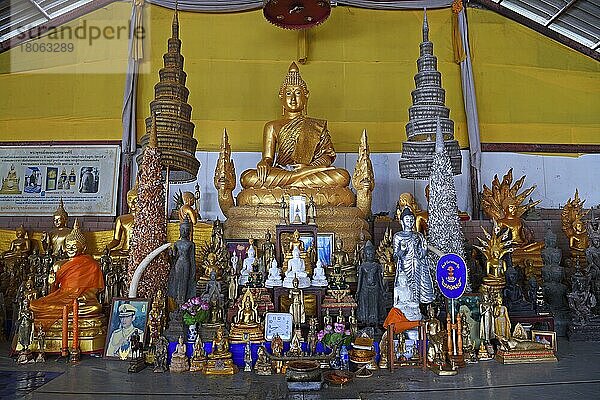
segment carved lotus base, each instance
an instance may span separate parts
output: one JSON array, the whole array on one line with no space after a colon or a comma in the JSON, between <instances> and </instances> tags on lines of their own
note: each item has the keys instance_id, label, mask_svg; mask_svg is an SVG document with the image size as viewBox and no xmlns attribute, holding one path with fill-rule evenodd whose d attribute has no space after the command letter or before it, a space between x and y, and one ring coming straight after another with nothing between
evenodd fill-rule
<instances>
[{"instance_id":1,"label":"carved lotus base","mask_svg":"<svg viewBox=\"0 0 600 400\"><path fill-rule=\"evenodd\" d=\"M227 358L223 359L208 359L206 366L203 371L204 374L209 375L232 375L238 372L238 370L231 358Z\"/></svg>"},{"instance_id":2,"label":"carved lotus base","mask_svg":"<svg viewBox=\"0 0 600 400\"><path fill-rule=\"evenodd\" d=\"M297 188L291 187L289 188L247 188L242 190L237 197L237 205L244 206L278 205L281 201L282 196L285 196L287 202L290 196L305 196L309 200L312 195L317 206L349 207L356 205L356 197L352 191L347 187L328 187L315 189L307 188Z\"/></svg>"}]
</instances>

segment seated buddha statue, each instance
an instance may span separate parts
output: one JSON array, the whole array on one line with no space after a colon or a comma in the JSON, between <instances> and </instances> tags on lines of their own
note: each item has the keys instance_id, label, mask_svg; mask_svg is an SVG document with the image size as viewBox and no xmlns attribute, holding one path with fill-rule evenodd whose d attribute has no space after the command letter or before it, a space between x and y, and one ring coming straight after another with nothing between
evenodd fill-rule
<instances>
[{"instance_id":1,"label":"seated buddha statue","mask_svg":"<svg viewBox=\"0 0 600 400\"><path fill-rule=\"evenodd\" d=\"M203 275L198 279L203 280L210 280L213 272L217 280L221 280L222 278L223 269L221 265L218 264L217 260L217 256L214 252L210 252L207 256L203 266Z\"/></svg>"},{"instance_id":2,"label":"seated buddha statue","mask_svg":"<svg viewBox=\"0 0 600 400\"><path fill-rule=\"evenodd\" d=\"M304 242L300 238L300 234L298 230L295 230L289 239L289 243L284 242L283 240L282 247L283 258L282 271L285 275L289 262L293 257L294 249L299 249L300 257L303 261L305 265L307 272L311 274L312 270L311 258L306 248Z\"/></svg>"},{"instance_id":3,"label":"seated buddha statue","mask_svg":"<svg viewBox=\"0 0 600 400\"><path fill-rule=\"evenodd\" d=\"M32 247L31 242L26 231L22 225L15 230L16 239L11 242L9 250L2 253L2 258L4 262L8 262L15 261L22 258L28 257Z\"/></svg>"},{"instance_id":4,"label":"seated buddha statue","mask_svg":"<svg viewBox=\"0 0 600 400\"><path fill-rule=\"evenodd\" d=\"M241 184L244 189L238 196L238 205L276 204L287 189L299 189L302 194L314 194L330 190L337 191L336 205L352 206L355 201L354 196L348 188L350 176L346 170L332 166L336 155L325 120L312 118L306 115L309 92L306 83L301 76L297 65L292 63L279 91L279 96L283 110L282 118L268 122L264 125L262 158L255 169L245 171L240 178ZM327 195L314 197L318 205L328 204ZM274 190L278 188L279 192L275 195Z\"/></svg>"},{"instance_id":5,"label":"seated buddha statue","mask_svg":"<svg viewBox=\"0 0 600 400\"><path fill-rule=\"evenodd\" d=\"M580 265L586 265L586 260L585 253L590 241L586 226L583 220L587 213L583 208L585 200L581 201L577 189L573 199L569 198L562 210L561 215L562 229L569 240L569 246L573 263L578 261Z\"/></svg>"},{"instance_id":6,"label":"seated buddha statue","mask_svg":"<svg viewBox=\"0 0 600 400\"><path fill-rule=\"evenodd\" d=\"M305 288L310 287L311 281L306 272L305 267L304 261L300 257L300 252L298 248L294 248L293 253L293 257L289 260L288 265L283 283L283 287L292 288L294 279L299 279L299 288Z\"/></svg>"},{"instance_id":7,"label":"seated buddha statue","mask_svg":"<svg viewBox=\"0 0 600 400\"><path fill-rule=\"evenodd\" d=\"M351 263L349 255L343 248L343 242L340 237L336 237L334 246L334 250L332 256L332 265L328 271L331 275L333 272L334 266L340 267L346 281L347 282L356 282L357 278L356 266Z\"/></svg>"},{"instance_id":8,"label":"seated buddha statue","mask_svg":"<svg viewBox=\"0 0 600 400\"><path fill-rule=\"evenodd\" d=\"M253 295L250 290L246 290L241 303L242 304L237 313L231 326L230 336L231 342L245 342L248 340L254 342L260 342L263 338L263 332L257 307L255 303Z\"/></svg>"},{"instance_id":9,"label":"seated buddha statue","mask_svg":"<svg viewBox=\"0 0 600 400\"><path fill-rule=\"evenodd\" d=\"M53 213L53 220L55 228L51 232L42 232L42 243L44 250L50 248L54 257L60 254L66 252L65 245L65 238L71 233L71 229L67 227L68 215L64 208L64 204L61 197L57 210Z\"/></svg>"},{"instance_id":10,"label":"seated buddha statue","mask_svg":"<svg viewBox=\"0 0 600 400\"><path fill-rule=\"evenodd\" d=\"M137 198L137 181L136 186L127 192L127 202L129 209L129 214L124 214L116 218L113 238L106 247L110 250L111 254L117 256L127 256L129 253L130 243L133 230L134 214L136 210Z\"/></svg>"},{"instance_id":11,"label":"seated buddha statue","mask_svg":"<svg viewBox=\"0 0 600 400\"><path fill-rule=\"evenodd\" d=\"M82 351L94 351L104 347L104 337L99 337L106 334L106 329L102 320L102 305L98 302L97 293L104 288L103 276L99 263L85 253L86 247L85 237L76 219L73 229L65 239L66 252L69 259L57 262L55 278L49 295L42 297L31 302L31 309L34 314L36 326L42 325L49 341L57 332L59 339L62 323L61 318L64 306L71 308L73 302L76 298L79 304L78 313L82 326L90 327L90 332L86 333L84 328L80 329L81 347ZM86 348L83 342L83 337L89 337L92 343Z\"/></svg>"},{"instance_id":12,"label":"seated buddha statue","mask_svg":"<svg viewBox=\"0 0 600 400\"><path fill-rule=\"evenodd\" d=\"M212 351L209 355L203 373L209 375L229 375L237 373L237 368L232 360L232 354L229 350L229 340L226 335L223 326L219 326L214 336L212 344Z\"/></svg>"},{"instance_id":13,"label":"seated buddha statue","mask_svg":"<svg viewBox=\"0 0 600 400\"><path fill-rule=\"evenodd\" d=\"M20 179L17 175L14 165L11 164L10 170L7 172L7 177L2 179L2 185L0 189L0 194L20 194L21 192L19 187Z\"/></svg>"}]
</instances>

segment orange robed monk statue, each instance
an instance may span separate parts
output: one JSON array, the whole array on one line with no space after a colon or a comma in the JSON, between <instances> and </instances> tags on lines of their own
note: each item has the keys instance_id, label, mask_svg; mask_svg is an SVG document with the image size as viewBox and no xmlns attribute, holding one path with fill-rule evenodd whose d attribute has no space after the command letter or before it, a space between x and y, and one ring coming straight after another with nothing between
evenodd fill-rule
<instances>
[{"instance_id":1,"label":"orange robed monk statue","mask_svg":"<svg viewBox=\"0 0 600 400\"><path fill-rule=\"evenodd\" d=\"M104 287L103 275L100 266L91 256L84 254L86 247L85 237L79 227L78 221L76 219L73 229L65 238L65 250L70 259L58 262L54 267L55 271L55 276L50 295L32 301L30 307L34 314L36 327L41 324L45 330L61 318L64 306L68 306L70 311L74 299L78 299L79 307L78 315L84 317L92 316L101 314L102 308L97 299L96 293Z\"/></svg>"}]
</instances>

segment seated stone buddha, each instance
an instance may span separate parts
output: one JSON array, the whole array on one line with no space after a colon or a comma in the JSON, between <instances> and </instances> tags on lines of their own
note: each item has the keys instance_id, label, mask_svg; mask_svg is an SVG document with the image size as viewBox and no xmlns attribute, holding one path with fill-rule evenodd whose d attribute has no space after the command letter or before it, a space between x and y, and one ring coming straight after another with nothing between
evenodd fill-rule
<instances>
[{"instance_id":1,"label":"seated stone buddha","mask_svg":"<svg viewBox=\"0 0 600 400\"><path fill-rule=\"evenodd\" d=\"M332 166L336 155L325 120L312 118L306 115L309 92L306 84L300 74L296 64L292 63L279 92L279 96L283 109L283 118L267 122L264 127L262 158L255 169L245 171L240 178L243 189L238 196L238 205L277 204L283 195L309 194L313 196L317 205L333 205L352 206L355 202L354 194L349 190L350 174L345 170Z\"/></svg>"},{"instance_id":2,"label":"seated stone buddha","mask_svg":"<svg viewBox=\"0 0 600 400\"><path fill-rule=\"evenodd\" d=\"M30 307L33 312L36 326L42 325L47 334L46 339L49 352L54 350L54 340L60 342L62 322L61 318L64 306L68 307L71 314L73 301L77 298L79 306L81 348L82 352L95 351L103 348L106 330L102 307L97 298L98 291L104 288L103 274L99 265L91 256L85 254L86 244L85 237L79 227L78 221L76 220L73 229L65 238L65 249L69 259L60 261L55 266L55 277L50 295L31 301ZM60 347L60 343L56 344Z\"/></svg>"}]
</instances>

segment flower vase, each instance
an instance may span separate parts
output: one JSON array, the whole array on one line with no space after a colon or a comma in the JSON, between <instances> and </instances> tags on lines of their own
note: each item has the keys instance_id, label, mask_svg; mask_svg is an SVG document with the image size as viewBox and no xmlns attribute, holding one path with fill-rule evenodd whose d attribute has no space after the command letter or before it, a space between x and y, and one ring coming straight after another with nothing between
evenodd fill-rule
<instances>
[{"instance_id":1,"label":"flower vase","mask_svg":"<svg viewBox=\"0 0 600 400\"><path fill-rule=\"evenodd\" d=\"M194 343L197 337L197 325L195 322L194 324L186 325L186 338L187 342L192 343Z\"/></svg>"},{"instance_id":2,"label":"flower vase","mask_svg":"<svg viewBox=\"0 0 600 400\"><path fill-rule=\"evenodd\" d=\"M330 359L330 367L335 370L340 370L342 367L341 356L340 352L342 348L338 347L333 351L335 351L335 355Z\"/></svg>"}]
</instances>

